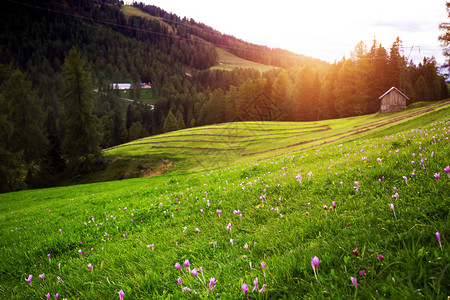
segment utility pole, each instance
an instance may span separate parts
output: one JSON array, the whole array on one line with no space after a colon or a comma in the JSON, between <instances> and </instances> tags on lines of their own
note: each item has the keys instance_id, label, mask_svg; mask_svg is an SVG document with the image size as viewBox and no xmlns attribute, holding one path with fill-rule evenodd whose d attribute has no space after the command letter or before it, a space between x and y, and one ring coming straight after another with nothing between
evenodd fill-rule
<instances>
[{"instance_id":1,"label":"utility pole","mask_svg":"<svg viewBox=\"0 0 450 300\"><path fill-rule=\"evenodd\" d=\"M399 77L400 89L402 92L406 92L406 66L404 67L400 65L399 66L401 71L400 72ZM407 58L406 60L406 64L410 63L409 62L410 57L411 53L414 48L418 48L418 52L420 55L420 46L415 46L414 44L411 46L403 46L399 47L400 52L401 50L403 60L405 59L404 52L405 49L409 49L409 53ZM399 64L401 64L401 62L399 59Z\"/></svg>"}]
</instances>

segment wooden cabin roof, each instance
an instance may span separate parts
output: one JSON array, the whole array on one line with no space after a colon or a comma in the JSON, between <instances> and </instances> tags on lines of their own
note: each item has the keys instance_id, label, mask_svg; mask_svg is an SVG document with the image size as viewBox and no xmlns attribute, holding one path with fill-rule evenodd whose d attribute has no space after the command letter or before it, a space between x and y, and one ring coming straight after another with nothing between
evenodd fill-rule
<instances>
[{"instance_id":1,"label":"wooden cabin roof","mask_svg":"<svg viewBox=\"0 0 450 300\"><path fill-rule=\"evenodd\" d=\"M392 91L395 90L398 92L407 99L409 100L409 97L408 97L403 93L395 87L391 87L389 90L379 97L380 100Z\"/></svg>"}]
</instances>

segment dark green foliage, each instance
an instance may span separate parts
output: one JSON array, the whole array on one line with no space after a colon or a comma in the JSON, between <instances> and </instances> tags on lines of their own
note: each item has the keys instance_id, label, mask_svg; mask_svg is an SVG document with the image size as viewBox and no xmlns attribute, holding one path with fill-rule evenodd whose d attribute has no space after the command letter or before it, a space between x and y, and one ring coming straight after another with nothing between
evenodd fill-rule
<instances>
[{"instance_id":1,"label":"dark green foliage","mask_svg":"<svg viewBox=\"0 0 450 300\"><path fill-rule=\"evenodd\" d=\"M58 130L55 114L53 110L49 110L47 116L47 118L44 125L45 125L46 132L49 143L48 162L47 162L49 170L48 171L50 175L54 175L61 172L65 169L66 165L64 160L62 156L62 150L61 141Z\"/></svg>"},{"instance_id":2,"label":"dark green foliage","mask_svg":"<svg viewBox=\"0 0 450 300\"><path fill-rule=\"evenodd\" d=\"M42 105L37 97L35 92L31 89L31 83L26 80L23 72L17 71L8 71L4 74L7 76L1 84L0 97L1 104L0 119L2 130L2 138L0 149L2 156L2 171L0 171L2 179L5 183L1 190L14 190L26 186L34 187L39 186L39 177L44 174L44 159L47 154L48 146L48 141L43 132L43 114Z\"/></svg>"},{"instance_id":3,"label":"dark green foliage","mask_svg":"<svg viewBox=\"0 0 450 300\"><path fill-rule=\"evenodd\" d=\"M420 76L416 82L415 84L414 91L414 96L417 101L429 101L430 99L430 92L428 87L423 76Z\"/></svg>"},{"instance_id":4,"label":"dark green foliage","mask_svg":"<svg viewBox=\"0 0 450 300\"><path fill-rule=\"evenodd\" d=\"M178 130L178 121L174 114L170 110L165 120L163 130L165 131L163 132L168 132Z\"/></svg>"},{"instance_id":5,"label":"dark green foliage","mask_svg":"<svg viewBox=\"0 0 450 300\"><path fill-rule=\"evenodd\" d=\"M87 70L86 60L82 58L77 50L72 49L66 58L63 67L63 82L61 92L61 100L64 104L65 130L65 134L63 142L63 153L68 162L70 168L78 172L88 172L94 169L95 162L101 159L100 142L100 134L97 127L98 119L92 114L93 110L93 93L92 80L90 74Z\"/></svg>"}]
</instances>

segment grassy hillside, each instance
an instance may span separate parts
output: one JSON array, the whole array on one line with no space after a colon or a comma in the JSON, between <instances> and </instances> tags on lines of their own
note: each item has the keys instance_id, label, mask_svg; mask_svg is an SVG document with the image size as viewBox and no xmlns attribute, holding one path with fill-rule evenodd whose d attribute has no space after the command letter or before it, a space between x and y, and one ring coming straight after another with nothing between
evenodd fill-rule
<instances>
[{"instance_id":1,"label":"grassy hillside","mask_svg":"<svg viewBox=\"0 0 450 300\"><path fill-rule=\"evenodd\" d=\"M211 67L211 69L230 70L237 68L253 68L258 70L264 72L275 67L250 61L239 57L225 50L215 46L218 56L218 65ZM156 20L159 20L161 24L166 26L171 34L174 32L173 27L160 18L152 16L136 7L128 5L123 5L121 9L125 16L139 16L145 18ZM210 44L210 43L198 37L193 37L198 41L202 43Z\"/></svg>"},{"instance_id":2,"label":"grassy hillside","mask_svg":"<svg viewBox=\"0 0 450 300\"><path fill-rule=\"evenodd\" d=\"M143 11L136 7L129 5L122 5L121 10L125 16L125 17L129 18L131 16L136 16L153 20L157 20L159 21L161 25L165 26L168 30L169 33L174 33L172 26L171 26L160 18L151 15Z\"/></svg>"},{"instance_id":3,"label":"grassy hillside","mask_svg":"<svg viewBox=\"0 0 450 300\"><path fill-rule=\"evenodd\" d=\"M210 68L211 69L231 70L235 68L253 68L262 72L267 71L275 67L258 63L243 59L223 49L216 47L216 50L218 54L219 59L218 61L218 65Z\"/></svg>"},{"instance_id":4,"label":"grassy hillside","mask_svg":"<svg viewBox=\"0 0 450 300\"><path fill-rule=\"evenodd\" d=\"M156 175L166 172L186 172L207 170L287 155L303 150L322 145L337 144L369 134L382 134L386 130L395 130L414 125L419 127L424 122L423 118L439 118L450 114L450 105L446 101L389 114L377 114L343 119L327 120L316 122L250 122L228 123L182 130L165 134L145 138L115 147L104 152L106 159L111 162L106 170L89 176L84 182L91 182ZM430 116L429 111L434 111Z\"/></svg>"},{"instance_id":5,"label":"grassy hillside","mask_svg":"<svg viewBox=\"0 0 450 300\"><path fill-rule=\"evenodd\" d=\"M395 119L416 111L307 124L277 123L255 128L256 124L227 124L194 130L187 130L144 140L108 151L108 155L142 155L162 150L144 143L160 139L160 145L176 145L175 140L192 138L189 134L205 134L203 148L226 149L234 155L247 154L240 163L202 172L174 173L156 177L20 192L0 195L0 221L1 227L0 256L0 293L4 299L43 299L48 293L70 299L119 299L118 292L123 291L126 299L234 298L246 299L242 288L245 282L250 298L266 299L307 297L339 299L358 298L445 299L450 291L449 286L450 180L444 169L450 164L449 125L449 105L441 109L401 121ZM233 125L237 133L221 144L218 133ZM289 144L304 140L301 134L320 140L295 146ZM335 137L325 131L310 132L325 124L335 130ZM201 150L170 148L174 156ZM316 271L312 266L312 259L317 256L319 264ZM209 160L216 155L205 152L202 159ZM377 127L385 123L391 123L387 130ZM186 141L180 145L199 147ZM340 137L336 142L321 145ZM33 275L30 284L25 280ZM200 157L191 166L199 164ZM257 279L258 287L252 290Z\"/></svg>"}]
</instances>

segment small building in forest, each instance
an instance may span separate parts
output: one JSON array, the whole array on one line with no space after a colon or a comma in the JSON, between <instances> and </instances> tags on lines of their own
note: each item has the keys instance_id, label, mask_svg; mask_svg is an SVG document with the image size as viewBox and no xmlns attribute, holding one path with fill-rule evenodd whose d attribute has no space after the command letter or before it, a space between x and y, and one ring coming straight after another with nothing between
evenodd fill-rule
<instances>
[{"instance_id":1,"label":"small building in forest","mask_svg":"<svg viewBox=\"0 0 450 300\"><path fill-rule=\"evenodd\" d=\"M111 83L110 85L110 89L117 89L122 90L127 89L131 89L131 83Z\"/></svg>"},{"instance_id":2,"label":"small building in forest","mask_svg":"<svg viewBox=\"0 0 450 300\"><path fill-rule=\"evenodd\" d=\"M146 89L151 89L152 87L151 83L141 83L141 88Z\"/></svg>"},{"instance_id":3,"label":"small building in forest","mask_svg":"<svg viewBox=\"0 0 450 300\"><path fill-rule=\"evenodd\" d=\"M380 110L382 112L388 112L400 110L406 108L408 97L395 87L392 87L386 92L381 96L379 97L380 103L381 101Z\"/></svg>"}]
</instances>

